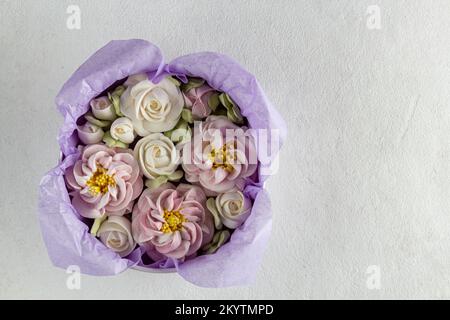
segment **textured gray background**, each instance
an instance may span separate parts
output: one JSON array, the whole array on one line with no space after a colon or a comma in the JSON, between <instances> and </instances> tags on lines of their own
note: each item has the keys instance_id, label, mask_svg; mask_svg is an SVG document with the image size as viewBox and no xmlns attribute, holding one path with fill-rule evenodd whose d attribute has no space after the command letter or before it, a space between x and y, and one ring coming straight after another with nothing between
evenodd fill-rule
<instances>
[{"instance_id":1,"label":"textured gray background","mask_svg":"<svg viewBox=\"0 0 450 320\"><path fill-rule=\"evenodd\" d=\"M0 207L1 219L0 298L145 298L149 299L208 298L450 298L450 35L450 1L315 1L50 1L0 1ZM168 59L195 51L211 50L229 54L255 74L270 99L286 119L290 138L282 150L279 173L267 184L273 203L273 233L255 284L246 288L204 289L195 287L174 274L154 274L130 271L115 277L101 278L82 276L81 290L67 290L65 272L51 265L42 241L36 215L37 190L41 176L57 162L58 148L55 138L62 119L55 109L54 97L66 79L91 54L110 39L143 38L158 44ZM81 8L81 30L66 29L66 7L75 3ZM374 3L381 8L381 31L366 28L366 8ZM368 290L366 269L371 265L380 266L381 286L379 290Z\"/></svg>"}]
</instances>

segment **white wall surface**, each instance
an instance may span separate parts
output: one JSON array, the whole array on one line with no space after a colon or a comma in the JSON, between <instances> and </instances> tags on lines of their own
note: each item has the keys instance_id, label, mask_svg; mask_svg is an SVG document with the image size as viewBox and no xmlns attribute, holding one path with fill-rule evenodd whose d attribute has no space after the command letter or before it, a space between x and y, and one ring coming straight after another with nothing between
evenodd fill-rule
<instances>
[{"instance_id":1,"label":"white wall surface","mask_svg":"<svg viewBox=\"0 0 450 320\"><path fill-rule=\"evenodd\" d=\"M220 299L285 298L296 299L329 298L450 298L450 1L401 1L397 0L309 1L270 0L236 1L80 1L16 1L0 0L0 236L0 298L64 298ZM154 274L130 271L114 277L82 277L81 290L67 290L65 271L51 266L41 237L36 212L38 184L43 174L56 164L58 156L57 132L63 120L54 107L54 98L63 83L87 57L111 39L144 38L157 44L169 60L179 55L206 50L222 52L234 57L256 75L268 96L287 121L289 138L280 155L280 171L267 183L273 203L273 233L255 284L245 288L203 289L189 284L176 274ZM69 30L66 26L68 4L78 5L81 11L81 30ZM380 29L368 29L366 11L369 5L377 5L380 10ZM374 265L381 271L380 289L369 290L367 268Z\"/></svg>"}]
</instances>

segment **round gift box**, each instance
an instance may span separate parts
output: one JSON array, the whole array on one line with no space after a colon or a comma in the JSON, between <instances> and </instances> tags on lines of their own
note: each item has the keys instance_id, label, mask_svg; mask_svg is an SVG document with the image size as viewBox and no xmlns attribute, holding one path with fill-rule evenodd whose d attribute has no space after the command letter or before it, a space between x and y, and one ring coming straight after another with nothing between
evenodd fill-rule
<instances>
[{"instance_id":1,"label":"round gift box","mask_svg":"<svg viewBox=\"0 0 450 320\"><path fill-rule=\"evenodd\" d=\"M39 215L42 233L49 255L54 265L64 268L73 265L79 266L82 273L97 275L108 275L117 274L129 268L140 271L155 273L177 272L188 281L201 286L216 287L246 285L252 282L270 234L271 224L270 200L264 188L264 182L270 175L270 168L286 135L285 124L278 112L272 107L255 78L234 60L221 54L208 52L187 55L177 58L169 63L165 63L161 52L155 45L143 40L124 40L110 42L91 56L66 82L56 98L56 103L65 120L58 137L62 157L58 165L43 177L39 190ZM171 75L183 81L187 76L202 78L217 91L226 92L240 108L243 116L247 118L250 128L276 131L280 142L277 148L268 155L258 153L259 164L258 177L256 182L246 187L244 191L253 201L252 212L244 224L233 232L229 241L213 254L199 256L181 263L170 269L145 267L138 264L140 257L132 254L126 258L122 258L107 248L89 232L89 227L79 219L79 215L71 204L64 180L64 171L76 162L79 156L76 133L77 120L87 112L90 100L98 96L115 84L131 75L146 72L152 81L157 82L164 76Z\"/></svg>"}]
</instances>

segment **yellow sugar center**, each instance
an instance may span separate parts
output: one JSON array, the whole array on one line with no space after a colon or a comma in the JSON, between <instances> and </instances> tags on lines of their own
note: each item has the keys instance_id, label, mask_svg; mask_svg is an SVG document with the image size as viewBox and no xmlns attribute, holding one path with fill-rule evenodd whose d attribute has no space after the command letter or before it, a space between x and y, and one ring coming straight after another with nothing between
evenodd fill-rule
<instances>
[{"instance_id":1,"label":"yellow sugar center","mask_svg":"<svg viewBox=\"0 0 450 320\"><path fill-rule=\"evenodd\" d=\"M187 221L185 217L178 211L174 211L164 210L164 212L163 216L165 221L161 228L161 231L165 233L169 233L174 232L181 229L182 228L182 224Z\"/></svg>"},{"instance_id":2,"label":"yellow sugar center","mask_svg":"<svg viewBox=\"0 0 450 320\"><path fill-rule=\"evenodd\" d=\"M116 186L116 183L113 176L107 174L107 170L100 166L99 165L97 169L87 182L86 184L89 188L90 193L93 195L98 195L99 193L104 194L108 191L109 186Z\"/></svg>"},{"instance_id":3,"label":"yellow sugar center","mask_svg":"<svg viewBox=\"0 0 450 320\"><path fill-rule=\"evenodd\" d=\"M229 172L233 172L234 168L231 163L231 160L235 161L237 157L236 158L235 149L235 145L231 144L225 144L221 147L223 148L216 149L212 149L212 150L209 155L210 160L213 162L212 167L214 170L218 168L222 168Z\"/></svg>"}]
</instances>

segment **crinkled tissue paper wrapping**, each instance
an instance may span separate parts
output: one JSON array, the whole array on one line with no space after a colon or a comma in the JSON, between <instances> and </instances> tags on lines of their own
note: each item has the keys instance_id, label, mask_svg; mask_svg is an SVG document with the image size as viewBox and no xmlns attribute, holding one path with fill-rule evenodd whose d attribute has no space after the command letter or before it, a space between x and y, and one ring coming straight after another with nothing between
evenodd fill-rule
<instances>
[{"instance_id":1,"label":"crinkled tissue paper wrapping","mask_svg":"<svg viewBox=\"0 0 450 320\"><path fill-rule=\"evenodd\" d=\"M224 55L211 52L191 54L177 58L168 64L164 63L162 54L158 47L144 40L122 40L110 42L91 56L85 63L81 65L64 85L55 99L57 106L64 118L64 123L59 133L58 138L62 156L58 165L47 173L41 181L39 189L39 217L43 238L53 265L63 268L76 264L82 273L94 275L112 275L117 274L131 267L149 271L176 271L186 280L196 285L206 287L219 287L248 285L253 282L271 231L271 213L270 200L262 185L267 176L262 175L259 169L259 183L247 186L244 192L254 200L252 213L244 224L234 231L229 242L221 247L215 254L199 256L181 263L174 261L166 261L147 266L141 261L141 249L137 249L126 258L122 258L106 247L90 233L87 225L80 220L80 216L71 204L63 175L66 168L74 164L80 154L77 149L76 124L77 119L88 111L90 101L118 81L134 74L147 72L156 83L165 75L175 75L182 79L188 76L202 77L216 90L226 92L241 107L242 113L248 119L250 127L256 129L262 128L278 130L281 142L286 136L285 122L268 101L255 78L232 59ZM258 165L270 166L278 150L266 156L269 160Z\"/></svg>"}]
</instances>

